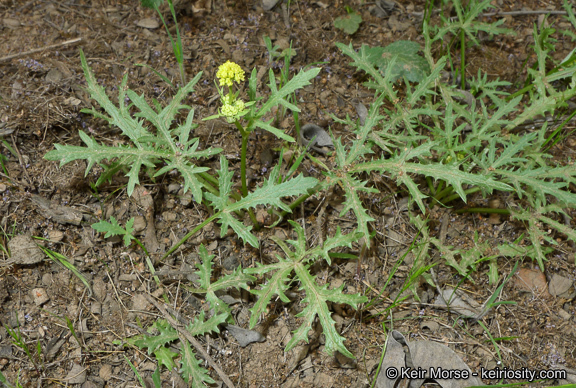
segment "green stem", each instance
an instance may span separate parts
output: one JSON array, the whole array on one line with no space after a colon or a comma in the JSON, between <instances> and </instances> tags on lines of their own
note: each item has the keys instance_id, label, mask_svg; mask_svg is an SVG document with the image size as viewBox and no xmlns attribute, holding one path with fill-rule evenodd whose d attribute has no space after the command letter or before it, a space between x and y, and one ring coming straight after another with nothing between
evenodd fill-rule
<instances>
[{"instance_id":1,"label":"green stem","mask_svg":"<svg viewBox=\"0 0 576 388\"><path fill-rule=\"evenodd\" d=\"M434 197L435 201L442 202L442 199L453 191L453 188L449 186L444 188L443 187L443 181L441 181L438 186L437 191L436 189L436 194Z\"/></svg>"},{"instance_id":2,"label":"green stem","mask_svg":"<svg viewBox=\"0 0 576 388\"><path fill-rule=\"evenodd\" d=\"M460 195L456 193L452 195L445 199L444 203L448 203L458 198L460 198ZM474 187L464 191L465 195L467 195L480 191L480 188L478 187Z\"/></svg>"},{"instance_id":3,"label":"green stem","mask_svg":"<svg viewBox=\"0 0 576 388\"><path fill-rule=\"evenodd\" d=\"M242 197L246 197L248 194L247 182L246 177L246 163L247 145L249 136L251 132L244 129L237 119L234 123L241 134L242 138L241 151L241 169ZM260 229L260 225L256 219L252 209L248 209L249 216L254 226L255 231Z\"/></svg>"},{"instance_id":4,"label":"green stem","mask_svg":"<svg viewBox=\"0 0 576 388\"><path fill-rule=\"evenodd\" d=\"M431 178L430 177L426 177L426 181L429 189L432 196L435 196L436 194L436 189L435 189Z\"/></svg>"},{"instance_id":5,"label":"green stem","mask_svg":"<svg viewBox=\"0 0 576 388\"><path fill-rule=\"evenodd\" d=\"M554 132L550 135L542 146L542 150L543 149L547 151L548 150L563 138L560 135L548 148L544 148L564 127L576 114L576 110L569 115L569 116ZM573 130L567 134L564 138L568 137L570 134L574 132L574 130Z\"/></svg>"},{"instance_id":6,"label":"green stem","mask_svg":"<svg viewBox=\"0 0 576 388\"><path fill-rule=\"evenodd\" d=\"M149 253L143 244L136 238L134 238L134 240L142 249L147 257L149 257Z\"/></svg>"},{"instance_id":7,"label":"green stem","mask_svg":"<svg viewBox=\"0 0 576 388\"><path fill-rule=\"evenodd\" d=\"M177 249L191 237L209 223L211 222L218 217L221 213L222 212L218 212L213 215L197 226L191 231L187 234L175 245L167 252L163 255L160 261L162 261L165 259L172 253Z\"/></svg>"},{"instance_id":8,"label":"green stem","mask_svg":"<svg viewBox=\"0 0 576 388\"><path fill-rule=\"evenodd\" d=\"M206 172L201 172L203 173L199 173L201 179L200 180L203 186L211 193L216 196L219 196L219 192L217 188L212 185L213 184L218 187L218 181L212 176Z\"/></svg>"},{"instance_id":9,"label":"green stem","mask_svg":"<svg viewBox=\"0 0 576 388\"><path fill-rule=\"evenodd\" d=\"M296 139L300 139L300 129L299 116L298 112L294 111L293 110L293 115L295 126L296 135ZM296 99L293 100L296 101Z\"/></svg>"},{"instance_id":10,"label":"green stem","mask_svg":"<svg viewBox=\"0 0 576 388\"><path fill-rule=\"evenodd\" d=\"M183 54L182 43L180 34L174 6L172 0L168 0L171 12L176 28L176 33L177 37L175 43L170 34L170 37L174 53L179 66L180 75L183 88L186 84L186 78L183 61Z\"/></svg>"},{"instance_id":11,"label":"green stem","mask_svg":"<svg viewBox=\"0 0 576 388\"><path fill-rule=\"evenodd\" d=\"M199 173L200 177L200 181L202 184L209 192L218 197L220 196L218 189L214 187L209 183L205 180L209 180L217 186L219 185L218 180L211 175L206 172L201 172L203 173ZM231 192L230 195L234 200L238 201L243 197L238 193ZM238 216L242 217L244 213L243 210L236 210L235 212ZM204 205L209 206L207 202Z\"/></svg>"},{"instance_id":12,"label":"green stem","mask_svg":"<svg viewBox=\"0 0 576 388\"><path fill-rule=\"evenodd\" d=\"M244 136L246 137L242 137L241 152L241 174L242 190L242 194L245 198L248 194L247 184L246 173L246 156L247 150L248 136Z\"/></svg>"},{"instance_id":13,"label":"green stem","mask_svg":"<svg viewBox=\"0 0 576 388\"><path fill-rule=\"evenodd\" d=\"M465 90L466 83L465 72L465 33L463 29L462 28L460 32L461 48L460 47L461 55L461 90Z\"/></svg>"},{"instance_id":14,"label":"green stem","mask_svg":"<svg viewBox=\"0 0 576 388\"><path fill-rule=\"evenodd\" d=\"M243 197L247 196L248 192L246 178L246 159L247 147L249 132L248 133L236 119L235 124L237 128L240 132L242 137L241 150L241 173L242 193Z\"/></svg>"}]
</instances>

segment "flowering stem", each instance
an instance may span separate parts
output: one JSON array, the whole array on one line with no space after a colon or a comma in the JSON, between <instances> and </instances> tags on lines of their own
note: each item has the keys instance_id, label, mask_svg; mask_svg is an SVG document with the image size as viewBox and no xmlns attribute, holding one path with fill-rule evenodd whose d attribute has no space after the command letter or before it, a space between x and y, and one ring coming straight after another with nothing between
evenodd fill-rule
<instances>
[{"instance_id":1,"label":"flowering stem","mask_svg":"<svg viewBox=\"0 0 576 388\"><path fill-rule=\"evenodd\" d=\"M248 193L246 175L246 159L248 139L251 132L245 130L243 126L236 119L235 124L237 128L241 134L242 138L241 151L241 174L242 192L242 196L245 197L249 194ZM248 209L249 216L254 226L254 230L259 230L260 226L252 210L253 209Z\"/></svg>"},{"instance_id":2,"label":"flowering stem","mask_svg":"<svg viewBox=\"0 0 576 388\"><path fill-rule=\"evenodd\" d=\"M249 134L241 125L237 119L234 123L240 132L242 137L241 152L241 172L242 194L244 197L248 195L247 185L246 178L246 160L247 146Z\"/></svg>"}]
</instances>

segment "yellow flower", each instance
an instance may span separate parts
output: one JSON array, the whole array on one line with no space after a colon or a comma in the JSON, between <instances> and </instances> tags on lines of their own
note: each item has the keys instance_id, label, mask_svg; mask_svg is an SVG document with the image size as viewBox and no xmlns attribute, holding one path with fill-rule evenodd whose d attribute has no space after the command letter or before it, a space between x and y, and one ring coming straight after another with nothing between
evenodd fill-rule
<instances>
[{"instance_id":1,"label":"yellow flower","mask_svg":"<svg viewBox=\"0 0 576 388\"><path fill-rule=\"evenodd\" d=\"M223 97L223 101L224 103L220 111L220 114L225 117L228 122L232 123L237 120L240 116L240 114L244 111L245 105L243 101L239 99L232 102L230 94Z\"/></svg>"},{"instance_id":2,"label":"yellow flower","mask_svg":"<svg viewBox=\"0 0 576 388\"><path fill-rule=\"evenodd\" d=\"M216 76L220 81L220 86L226 85L230 87L233 83L233 81L239 83L245 79L244 75L246 74L244 72L237 63L228 61L222 65L220 65Z\"/></svg>"}]
</instances>

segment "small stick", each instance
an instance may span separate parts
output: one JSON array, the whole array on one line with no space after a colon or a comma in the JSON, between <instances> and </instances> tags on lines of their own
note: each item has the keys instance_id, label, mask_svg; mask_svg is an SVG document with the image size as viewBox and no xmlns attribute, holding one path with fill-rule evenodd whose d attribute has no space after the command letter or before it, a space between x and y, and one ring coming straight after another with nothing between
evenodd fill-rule
<instances>
[{"instance_id":1,"label":"small stick","mask_svg":"<svg viewBox=\"0 0 576 388\"><path fill-rule=\"evenodd\" d=\"M40 48L34 49L20 53L8 55L9 56L0 57L0 62L11 60L11 59L36 53L41 52L47 50L49 50L63 46L74 44L81 41L83 39L81 38L76 38L71 40L70 40L60 43Z\"/></svg>"},{"instance_id":2,"label":"small stick","mask_svg":"<svg viewBox=\"0 0 576 388\"><path fill-rule=\"evenodd\" d=\"M504 16L508 15L512 16L535 15L545 14L558 15L567 15L566 11L543 10L526 10L522 11L497 12L480 14L479 16L484 17L500 16L500 15Z\"/></svg>"},{"instance_id":3,"label":"small stick","mask_svg":"<svg viewBox=\"0 0 576 388\"><path fill-rule=\"evenodd\" d=\"M151 303L163 314L166 319L179 333L189 341L204 358L217 373L224 383L230 388L235 388L233 383L225 373L213 359L204 349L202 346L187 330L183 329L181 324L174 319L162 305L149 295L144 294L145 298Z\"/></svg>"}]
</instances>

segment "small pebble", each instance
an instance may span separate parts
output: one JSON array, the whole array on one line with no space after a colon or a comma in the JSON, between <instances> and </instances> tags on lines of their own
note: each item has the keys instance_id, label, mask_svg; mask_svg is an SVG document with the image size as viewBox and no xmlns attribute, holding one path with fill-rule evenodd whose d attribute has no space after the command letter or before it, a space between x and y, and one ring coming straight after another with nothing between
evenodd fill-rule
<instances>
[{"instance_id":1,"label":"small pebble","mask_svg":"<svg viewBox=\"0 0 576 388\"><path fill-rule=\"evenodd\" d=\"M40 306L47 302L50 298L49 298L45 289L43 288L36 288L32 290L32 295L34 302L37 306Z\"/></svg>"},{"instance_id":2,"label":"small pebble","mask_svg":"<svg viewBox=\"0 0 576 388\"><path fill-rule=\"evenodd\" d=\"M171 193L177 193L180 189L180 184L176 183L173 183L168 186L168 192Z\"/></svg>"}]
</instances>

